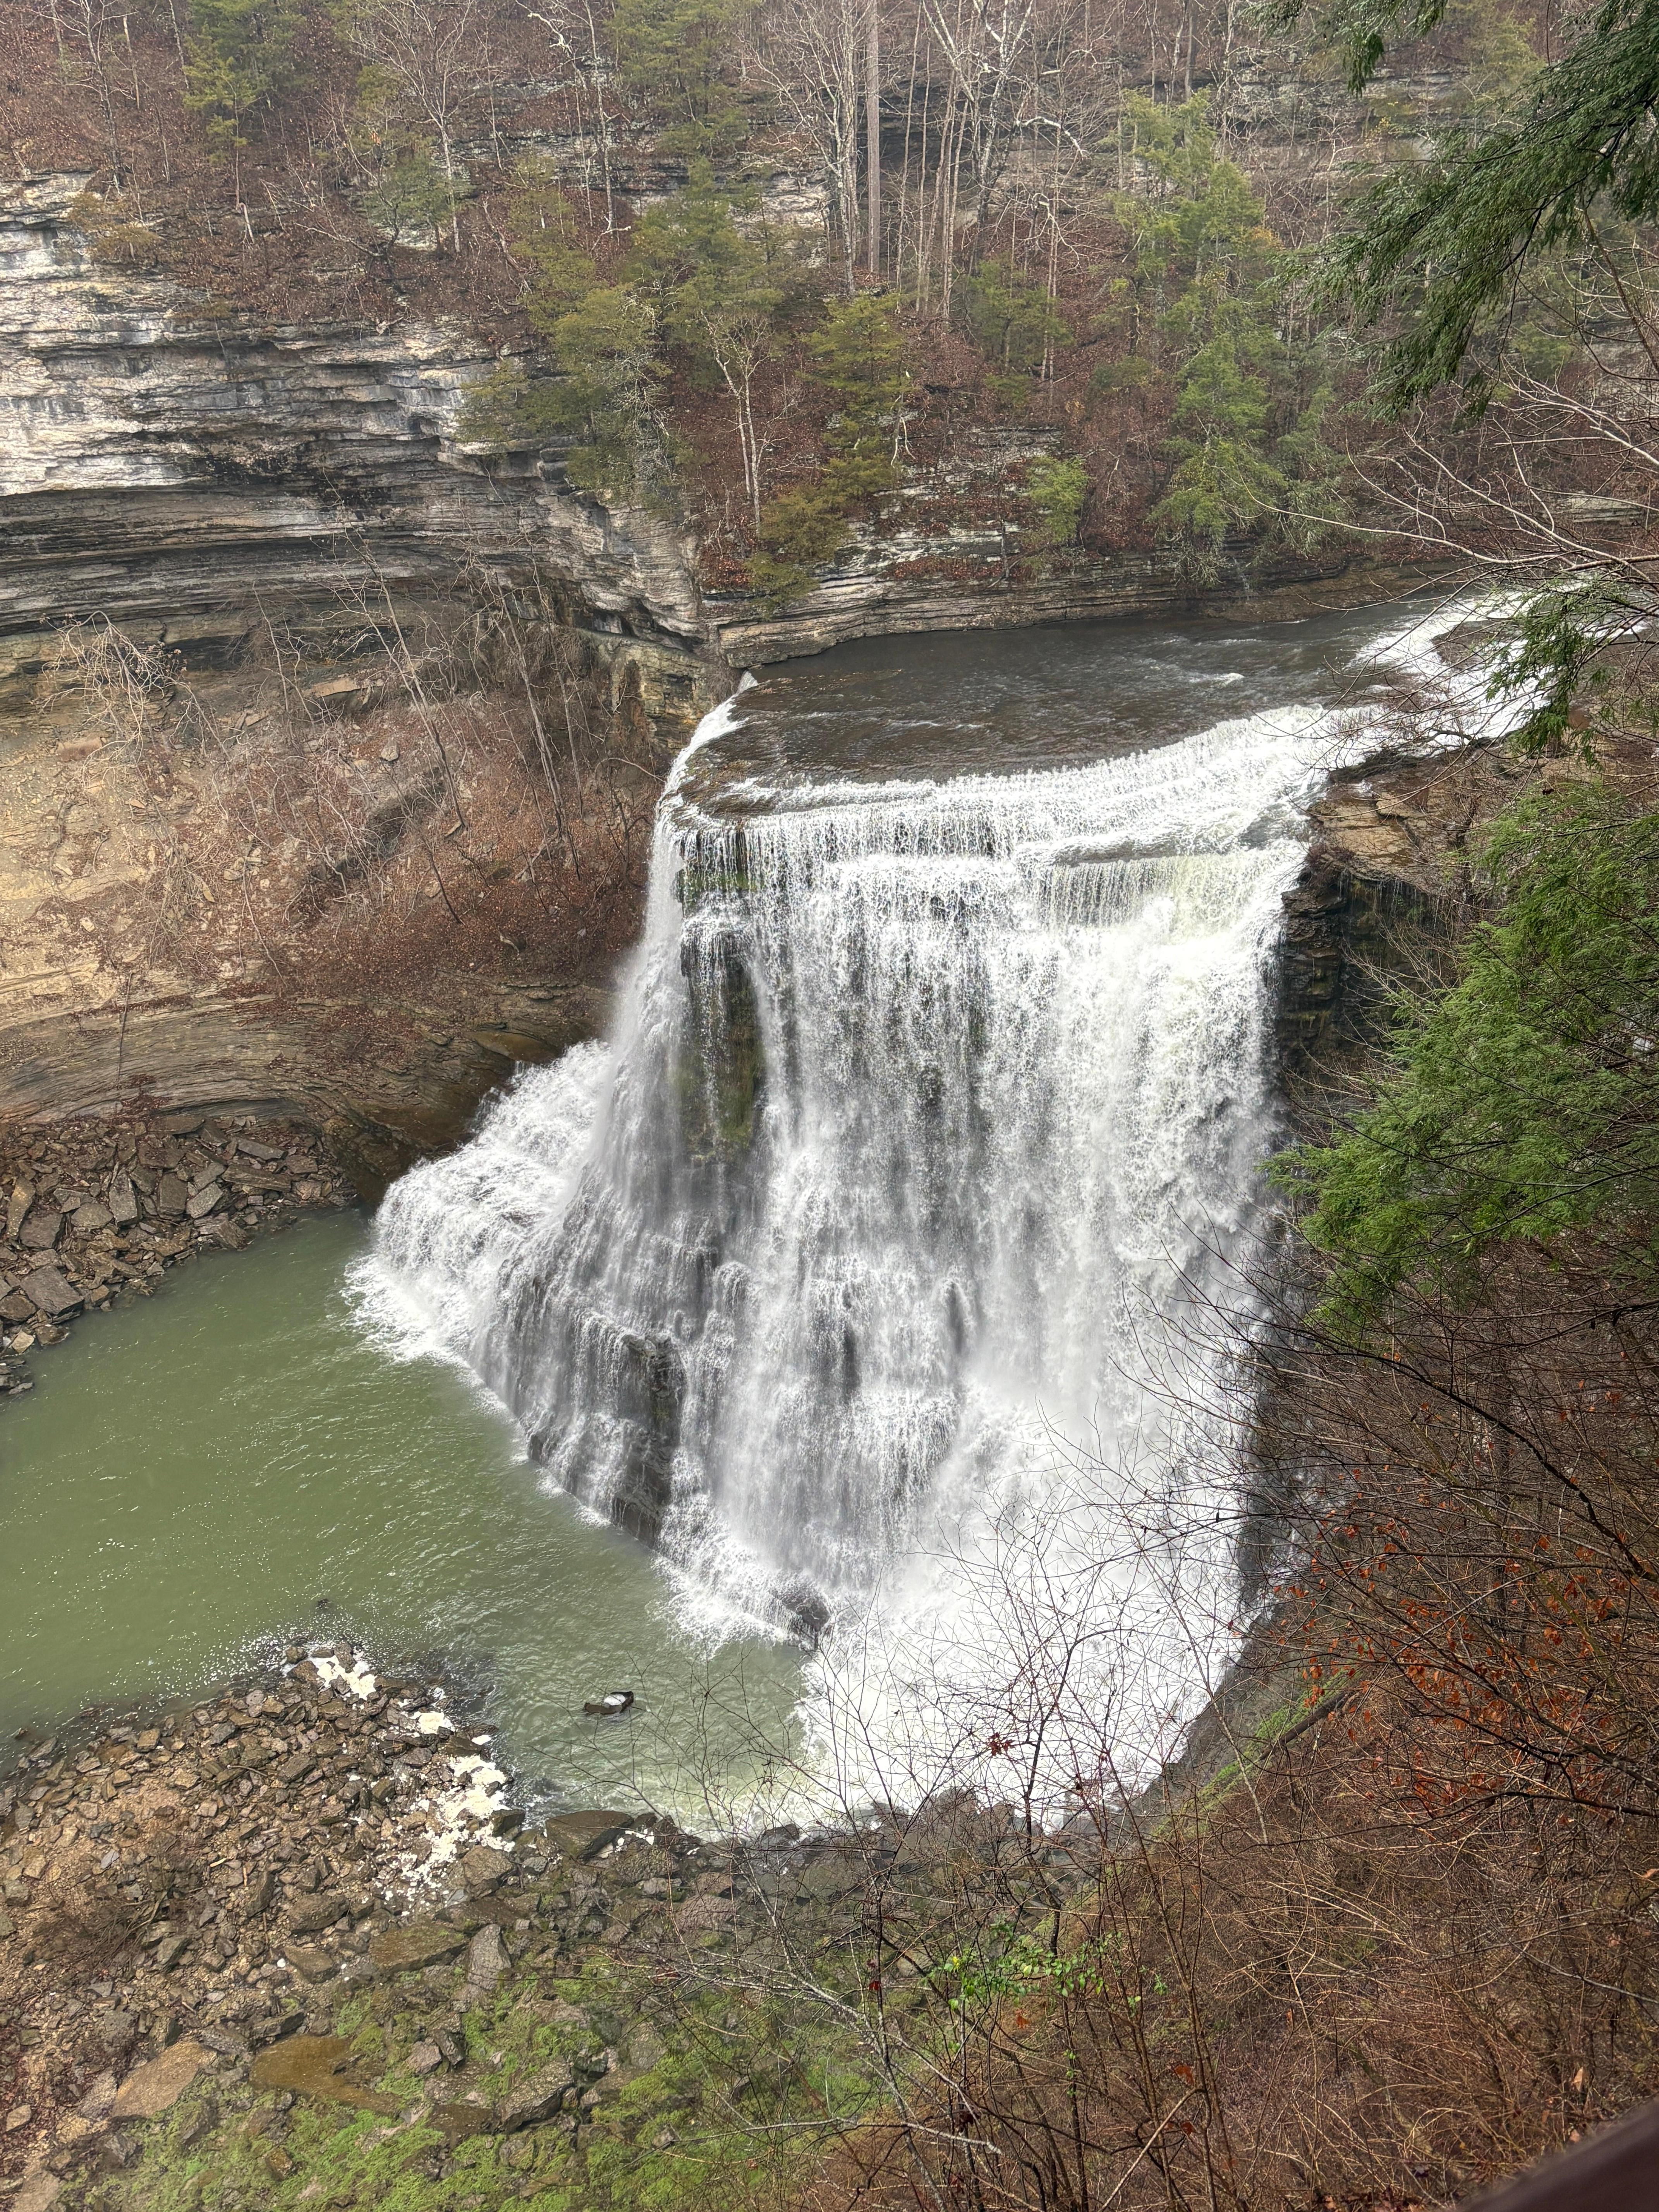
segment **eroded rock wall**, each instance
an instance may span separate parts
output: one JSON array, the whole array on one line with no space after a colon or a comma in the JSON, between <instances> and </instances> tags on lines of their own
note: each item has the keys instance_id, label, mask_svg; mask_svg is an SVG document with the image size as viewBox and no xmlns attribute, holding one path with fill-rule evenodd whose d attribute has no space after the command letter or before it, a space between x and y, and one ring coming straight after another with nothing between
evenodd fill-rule
<instances>
[{"instance_id":1,"label":"eroded rock wall","mask_svg":"<svg viewBox=\"0 0 1659 2212\"><path fill-rule=\"evenodd\" d=\"M494 356L453 326L252 325L177 283L100 263L76 209L83 179L59 174L0 189L0 1114L251 1105L362 1121L371 1147L393 1135L443 1142L516 1058L557 1048L603 1018L614 915L526 948L521 921L486 930L462 901L472 942L432 945L424 973L366 977L363 944L334 972L354 915L372 949L427 902L502 872L493 846L526 802L511 759L513 732L471 715L468 799L459 800L440 722L477 672L453 665L455 634L480 594L568 633L557 678L578 695L557 746L628 753L641 788L720 687L707 664L690 540L663 517L574 496L551 454L487 471L455 429L467 392ZM387 901L416 842L442 852L423 890ZM459 848L445 807L491 822L489 834ZM113 637L124 652L94 681L85 665Z\"/></svg>"}]
</instances>

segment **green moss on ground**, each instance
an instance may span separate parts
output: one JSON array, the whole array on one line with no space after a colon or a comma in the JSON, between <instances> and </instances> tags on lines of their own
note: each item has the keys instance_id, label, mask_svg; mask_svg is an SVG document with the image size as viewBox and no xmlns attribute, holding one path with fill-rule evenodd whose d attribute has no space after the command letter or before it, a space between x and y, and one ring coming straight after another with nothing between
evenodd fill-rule
<instances>
[{"instance_id":1,"label":"green moss on ground","mask_svg":"<svg viewBox=\"0 0 1659 2212\"><path fill-rule=\"evenodd\" d=\"M309 2094L258 2088L241 2061L200 2078L168 2116L132 2131L139 2155L129 2168L72 2184L62 2201L66 2212L283 2212L303 2206L322 2212L470 2212L513 2201L548 2212L695 2212L700 2208L783 2207L795 2199L823 2138L829 2113L861 2106L868 2091L848 2063L797 2050L801 2026L786 2007L738 1998L714 1985L663 1986L651 1970L600 1955L564 1963L549 1947L504 1975L492 1998L465 2015L465 2064L423 2081L410 2069L410 2055L451 2012L465 1966L401 1975L356 1995L339 2008L333 2030L351 2046L339 2083L395 2096L402 2110L390 2118ZM509 2135L495 2132L491 2117L520 2084L557 2061L569 2067L584 2102L578 2118L568 2112Z\"/></svg>"}]
</instances>

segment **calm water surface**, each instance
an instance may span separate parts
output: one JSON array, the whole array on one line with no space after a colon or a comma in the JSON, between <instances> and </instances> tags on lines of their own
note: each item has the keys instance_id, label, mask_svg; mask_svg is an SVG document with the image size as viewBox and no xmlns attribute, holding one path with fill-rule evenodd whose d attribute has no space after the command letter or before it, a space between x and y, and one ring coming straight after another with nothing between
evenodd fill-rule
<instances>
[{"instance_id":1,"label":"calm water surface","mask_svg":"<svg viewBox=\"0 0 1659 2212\"><path fill-rule=\"evenodd\" d=\"M357 1324L347 1277L368 1243L368 1222L354 1215L312 1221L240 1254L215 1255L171 1276L152 1300L77 1323L71 1341L36 1362L36 1389L0 1416L0 1729L60 1723L89 1700L191 1695L283 1632L350 1633L389 1658L436 1654L495 1684L489 1705L514 1763L573 1802L605 1801L629 1788L687 1820L708 1820L703 1781L742 1796L770 1745L786 1741L799 1670L793 1650L759 1638L731 1639L712 1652L677 1624L673 1585L644 1548L541 1489L508 1419L458 1372L431 1359L394 1360ZM586 1721L582 1700L613 1686L635 1689L640 1710L620 1723Z\"/></svg>"}]
</instances>

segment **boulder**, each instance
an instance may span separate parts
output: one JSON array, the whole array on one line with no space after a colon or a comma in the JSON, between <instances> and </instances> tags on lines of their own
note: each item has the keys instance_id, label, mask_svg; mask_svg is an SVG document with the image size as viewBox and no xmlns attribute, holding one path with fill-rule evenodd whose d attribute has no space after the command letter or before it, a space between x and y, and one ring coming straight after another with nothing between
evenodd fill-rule
<instances>
[{"instance_id":1,"label":"boulder","mask_svg":"<svg viewBox=\"0 0 1659 2212\"><path fill-rule=\"evenodd\" d=\"M60 1212L37 1207L31 1210L15 1240L22 1249L42 1251L50 1250L56 1246L62 1231L64 1218Z\"/></svg>"},{"instance_id":2,"label":"boulder","mask_svg":"<svg viewBox=\"0 0 1659 2212\"><path fill-rule=\"evenodd\" d=\"M125 1171L118 1170L111 1178L107 1195L107 1205L111 1219L117 1226L128 1226L139 1218L138 1202L132 1182Z\"/></svg>"},{"instance_id":3,"label":"boulder","mask_svg":"<svg viewBox=\"0 0 1659 2212\"><path fill-rule=\"evenodd\" d=\"M186 1201L186 1212L191 1219L199 1221L210 1215L222 1201L224 1195L222 1186L216 1180L191 1194Z\"/></svg>"},{"instance_id":4,"label":"boulder","mask_svg":"<svg viewBox=\"0 0 1659 2212\"><path fill-rule=\"evenodd\" d=\"M114 2121L154 2118L169 2110L208 2062L208 2051L194 2039L182 2039L137 2069L122 2083L109 2108L109 2117Z\"/></svg>"},{"instance_id":5,"label":"boulder","mask_svg":"<svg viewBox=\"0 0 1659 2212\"><path fill-rule=\"evenodd\" d=\"M409 1971L442 1962L457 1955L469 1942L463 1931L434 1921L420 1921L385 1930L372 1939L369 1956L375 1966L386 1972Z\"/></svg>"},{"instance_id":6,"label":"boulder","mask_svg":"<svg viewBox=\"0 0 1659 2212\"><path fill-rule=\"evenodd\" d=\"M77 2108L77 2115L82 2120L90 2123L100 2122L106 2118L118 2094L118 2084L114 2073L106 2072L95 2076Z\"/></svg>"},{"instance_id":7,"label":"boulder","mask_svg":"<svg viewBox=\"0 0 1659 2212\"><path fill-rule=\"evenodd\" d=\"M50 1265L38 1267L24 1279L20 1287L21 1294L29 1300L33 1309L53 1318L76 1311L82 1304L82 1293L70 1285L59 1268Z\"/></svg>"},{"instance_id":8,"label":"boulder","mask_svg":"<svg viewBox=\"0 0 1659 2212\"><path fill-rule=\"evenodd\" d=\"M577 2089L577 2079L567 2062L555 2059L518 2083L497 2108L496 2126L501 2133L510 2133L550 2118Z\"/></svg>"},{"instance_id":9,"label":"boulder","mask_svg":"<svg viewBox=\"0 0 1659 2212\"><path fill-rule=\"evenodd\" d=\"M287 1924L290 1932L296 1935L315 1934L333 1927L349 1911L346 1899L339 1893L325 1893L313 1896L297 1899L288 1911Z\"/></svg>"},{"instance_id":10,"label":"boulder","mask_svg":"<svg viewBox=\"0 0 1659 2212\"><path fill-rule=\"evenodd\" d=\"M507 1963L499 1926L490 1921L477 1930L469 1947L465 1980L460 2004L464 2011L486 2001L492 1994Z\"/></svg>"},{"instance_id":11,"label":"boulder","mask_svg":"<svg viewBox=\"0 0 1659 2212\"><path fill-rule=\"evenodd\" d=\"M502 1853L478 1844L465 1851L458 1862L458 1872L469 1892L475 1896L484 1896L498 1887L507 1869L509 1862Z\"/></svg>"},{"instance_id":12,"label":"boulder","mask_svg":"<svg viewBox=\"0 0 1659 2212\"><path fill-rule=\"evenodd\" d=\"M95 2035L106 2050L113 2054L121 2054L130 2050L137 2039L140 2023L133 2014L118 2008L102 2016L96 2024Z\"/></svg>"},{"instance_id":13,"label":"boulder","mask_svg":"<svg viewBox=\"0 0 1659 2212\"><path fill-rule=\"evenodd\" d=\"M21 1182L14 1187L8 1205L5 1230L6 1242L17 1243L21 1226L33 1201L34 1193L31 1187Z\"/></svg>"},{"instance_id":14,"label":"boulder","mask_svg":"<svg viewBox=\"0 0 1659 2212\"><path fill-rule=\"evenodd\" d=\"M78 1236L91 1236L112 1225L114 1218L109 1207L94 1200L88 1200L82 1204L70 1217L70 1228Z\"/></svg>"},{"instance_id":15,"label":"boulder","mask_svg":"<svg viewBox=\"0 0 1659 2212\"><path fill-rule=\"evenodd\" d=\"M189 1195L187 1185L180 1176L170 1172L162 1175L159 1181L155 1195L155 1209L158 1214L165 1218L176 1218L185 1214Z\"/></svg>"}]
</instances>

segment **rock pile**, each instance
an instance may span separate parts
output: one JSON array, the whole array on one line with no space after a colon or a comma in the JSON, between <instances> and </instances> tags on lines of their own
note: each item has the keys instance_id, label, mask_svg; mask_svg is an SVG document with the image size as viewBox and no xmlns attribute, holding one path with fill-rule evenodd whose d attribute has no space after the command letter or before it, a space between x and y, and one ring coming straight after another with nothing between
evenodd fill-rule
<instances>
[{"instance_id":1,"label":"rock pile","mask_svg":"<svg viewBox=\"0 0 1659 2212\"><path fill-rule=\"evenodd\" d=\"M205 2050L245 2056L285 2036L379 1971L370 1951L413 1896L459 1899L497 1890L507 1877L518 1815L505 1809L504 1774L486 1762L489 1730L457 1726L442 1692L379 1681L349 1644L310 1651L289 1646L282 1670L163 1722L142 1726L135 1715L73 1745L33 1741L0 1792L0 2043L9 2023L21 2034L23 2075L0 2115L0 2166L47 2140L73 2149L139 2111L118 2107L114 2075L136 2057L169 2051L183 2027ZM448 1930L424 1940L423 1962L443 1958L465 1942ZM546 1869L546 1845L526 1863Z\"/></svg>"},{"instance_id":2,"label":"rock pile","mask_svg":"<svg viewBox=\"0 0 1659 2212\"><path fill-rule=\"evenodd\" d=\"M437 2130L440 2142L561 2129L568 2147L633 2077L621 2057L633 2030L538 1997L521 2067L480 2047L480 2021L520 2000L525 1961L573 1973L588 1954L617 1972L625 1949L653 1957L652 1987L667 1955L754 1937L810 1856L787 1829L748 1855L616 1810L565 1813L526 1831L489 1756L490 1729L463 1719L442 1687L380 1680L346 1644L288 1650L281 1666L163 1721L107 1717L73 1741L32 1741L0 1791L0 2059L16 2057L0 2112L0 2189L21 2177L29 2212L126 2173L145 2153L144 2129L207 2081L216 2100L275 2093L274 2141L295 2097ZM369 1999L380 2027L372 2079L349 2033ZM856 1866L825 1882L821 1846L814 1905L858 1888ZM547 2025L566 2031L550 2057Z\"/></svg>"},{"instance_id":3,"label":"rock pile","mask_svg":"<svg viewBox=\"0 0 1659 2212\"><path fill-rule=\"evenodd\" d=\"M34 1741L0 1788L0 2198L11 2212L252 2212L252 2207L368 2212L390 2200L435 2211L539 2197L602 2212L674 2199L676 2160L729 2159L745 2172L757 2140L789 2142L802 2156L833 2117L815 2087L833 2043L844 2085L860 2078L848 2024L878 1996L893 2033L959 1945L955 1915L1036 1936L1086 1872L1061 1840L1030 1837L1006 1810L944 1799L906 1821L871 1815L850 1830L804 1836L793 1826L704 1843L665 1819L595 1808L526 1822L482 1725L445 1685L388 1680L344 1644L287 1647L280 1664L166 1718L87 1715L70 1738Z\"/></svg>"},{"instance_id":4,"label":"rock pile","mask_svg":"<svg viewBox=\"0 0 1659 2212\"><path fill-rule=\"evenodd\" d=\"M245 1247L260 1230L282 1226L304 1211L339 1207L350 1194L313 1133L289 1123L188 1113L139 1120L78 1120L47 1127L20 1123L0 1127L0 1395L28 1388L25 1356L37 1345L58 1343L72 1317L129 1294L147 1295L166 1269L200 1249Z\"/></svg>"}]
</instances>

